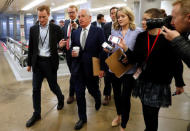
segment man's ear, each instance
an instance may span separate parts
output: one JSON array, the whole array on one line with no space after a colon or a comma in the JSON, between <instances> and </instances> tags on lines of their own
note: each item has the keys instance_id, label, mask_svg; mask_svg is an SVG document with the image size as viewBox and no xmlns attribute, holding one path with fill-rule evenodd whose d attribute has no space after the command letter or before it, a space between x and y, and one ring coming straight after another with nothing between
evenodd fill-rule
<instances>
[{"instance_id":1,"label":"man's ear","mask_svg":"<svg viewBox=\"0 0 190 131\"><path fill-rule=\"evenodd\" d=\"M187 19L190 24L190 13L188 14L187 15Z\"/></svg>"}]
</instances>

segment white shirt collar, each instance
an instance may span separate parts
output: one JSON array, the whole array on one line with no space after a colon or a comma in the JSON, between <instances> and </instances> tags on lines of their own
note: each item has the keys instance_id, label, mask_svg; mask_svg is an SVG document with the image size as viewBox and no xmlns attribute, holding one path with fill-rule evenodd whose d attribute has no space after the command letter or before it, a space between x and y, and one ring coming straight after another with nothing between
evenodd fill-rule
<instances>
[{"instance_id":1,"label":"white shirt collar","mask_svg":"<svg viewBox=\"0 0 190 131\"><path fill-rule=\"evenodd\" d=\"M85 29L89 31L91 24L89 24ZM82 28L82 31L84 31L84 28Z\"/></svg>"},{"instance_id":2,"label":"white shirt collar","mask_svg":"<svg viewBox=\"0 0 190 131\"><path fill-rule=\"evenodd\" d=\"M39 26L43 28L47 28L49 25L49 20L48 23L44 26L41 25L39 21Z\"/></svg>"}]
</instances>

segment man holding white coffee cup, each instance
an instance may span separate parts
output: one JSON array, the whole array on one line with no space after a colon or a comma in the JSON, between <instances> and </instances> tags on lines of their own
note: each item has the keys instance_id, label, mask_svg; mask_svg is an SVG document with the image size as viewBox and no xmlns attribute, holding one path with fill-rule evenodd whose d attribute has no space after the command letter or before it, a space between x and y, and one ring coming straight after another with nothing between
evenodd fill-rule
<instances>
[{"instance_id":1,"label":"man holding white coffee cup","mask_svg":"<svg viewBox=\"0 0 190 131\"><path fill-rule=\"evenodd\" d=\"M76 53L76 56L80 55L79 54L80 48L79 46L74 46L72 50L72 51Z\"/></svg>"},{"instance_id":2,"label":"man holding white coffee cup","mask_svg":"<svg viewBox=\"0 0 190 131\"><path fill-rule=\"evenodd\" d=\"M99 78L94 76L93 77L92 57L96 57L100 58L100 66L101 70L99 74L99 77L103 77L104 73L105 63L105 58L103 49L101 46L103 42L104 44L104 37L103 30L90 24L91 22L91 15L89 11L90 10L83 9L79 11L78 17L80 25L83 28L78 28L78 29L74 31L71 37L71 47L73 47L72 54L72 66L71 73L75 79L75 88L77 101L78 109L79 121L76 123L74 128L77 130L81 129L83 125L87 122L86 107L85 91L86 87L91 95L94 97L95 101L95 108L97 111L100 109L101 103L101 94L99 88Z\"/></svg>"}]
</instances>

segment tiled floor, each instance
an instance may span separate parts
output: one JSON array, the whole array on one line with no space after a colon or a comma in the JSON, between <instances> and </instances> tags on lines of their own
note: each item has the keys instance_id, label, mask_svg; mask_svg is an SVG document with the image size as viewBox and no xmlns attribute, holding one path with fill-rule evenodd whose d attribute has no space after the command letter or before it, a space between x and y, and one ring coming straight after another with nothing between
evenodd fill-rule
<instances>
[{"instance_id":1,"label":"tiled floor","mask_svg":"<svg viewBox=\"0 0 190 131\"><path fill-rule=\"evenodd\" d=\"M0 47L0 131L72 131L75 123L78 119L76 102L70 105L65 104L64 110L58 111L56 109L57 102L56 98L49 89L46 79L43 83L42 92L42 120L38 121L32 128L26 128L25 125L26 121L31 117L33 111L32 106L32 86L31 81L27 81L17 82L3 54L3 51ZM172 100L173 100L173 106L169 108L165 109L161 109L159 117L159 131L187 131L188 126L190 122L190 69L184 68L184 77L186 84L185 93L179 96L174 96ZM111 120L115 117L116 113L114 104L113 99L113 95L111 102L109 106L102 106L99 112L95 111L93 98L86 92L87 103L88 121L86 125L80 131L119 131L119 127L111 128ZM131 110L130 119L127 125L126 131L144 131L144 123L141 108L141 104L139 100L132 98L131 102L132 104ZM64 77L59 77L58 82L66 98L68 97L69 76ZM103 89L103 80L101 80L101 92ZM172 82L172 88L174 91L174 85Z\"/></svg>"}]
</instances>

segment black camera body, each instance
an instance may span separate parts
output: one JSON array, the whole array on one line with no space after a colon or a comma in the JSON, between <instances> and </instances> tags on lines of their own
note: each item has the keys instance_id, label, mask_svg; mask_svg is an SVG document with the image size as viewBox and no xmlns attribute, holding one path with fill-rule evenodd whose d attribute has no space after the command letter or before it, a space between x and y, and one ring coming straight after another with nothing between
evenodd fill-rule
<instances>
[{"instance_id":1,"label":"black camera body","mask_svg":"<svg viewBox=\"0 0 190 131\"><path fill-rule=\"evenodd\" d=\"M168 28L172 30L174 30L174 28L171 24L172 16L170 15L168 16L167 16L164 18L159 18L147 19L146 21L147 29L161 28L162 26L166 26Z\"/></svg>"}]
</instances>

